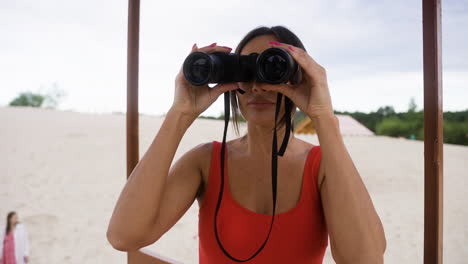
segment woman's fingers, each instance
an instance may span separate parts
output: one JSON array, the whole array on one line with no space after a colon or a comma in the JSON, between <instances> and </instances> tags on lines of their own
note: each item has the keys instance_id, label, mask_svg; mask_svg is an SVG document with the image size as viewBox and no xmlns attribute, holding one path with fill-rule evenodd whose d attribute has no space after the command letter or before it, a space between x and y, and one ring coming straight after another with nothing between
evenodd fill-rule
<instances>
[{"instance_id":1,"label":"woman's fingers","mask_svg":"<svg viewBox=\"0 0 468 264\"><path fill-rule=\"evenodd\" d=\"M197 48L196 52L197 51L210 53L217 52L221 52L230 53L232 49L232 48L224 46L217 46L217 43L212 43L211 45L200 48Z\"/></svg>"},{"instance_id":2,"label":"woman's fingers","mask_svg":"<svg viewBox=\"0 0 468 264\"><path fill-rule=\"evenodd\" d=\"M292 99L292 98L294 94L294 89L291 85L283 84L280 84L276 85L266 85L262 87L264 89L268 91L278 92Z\"/></svg>"},{"instance_id":3,"label":"woman's fingers","mask_svg":"<svg viewBox=\"0 0 468 264\"><path fill-rule=\"evenodd\" d=\"M194 44L193 44L191 52L193 53L194 52L198 50L198 47L196 43Z\"/></svg>"},{"instance_id":4,"label":"woman's fingers","mask_svg":"<svg viewBox=\"0 0 468 264\"><path fill-rule=\"evenodd\" d=\"M237 83L225 83L221 84L218 84L209 90L211 95L214 99L215 100L222 94L229 91L238 89L238 87Z\"/></svg>"}]
</instances>

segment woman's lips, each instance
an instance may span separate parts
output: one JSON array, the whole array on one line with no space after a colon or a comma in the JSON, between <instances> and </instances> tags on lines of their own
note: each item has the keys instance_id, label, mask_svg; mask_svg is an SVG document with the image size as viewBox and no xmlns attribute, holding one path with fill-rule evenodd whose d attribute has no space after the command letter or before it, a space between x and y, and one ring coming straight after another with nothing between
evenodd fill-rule
<instances>
[{"instance_id":1,"label":"woman's lips","mask_svg":"<svg viewBox=\"0 0 468 264\"><path fill-rule=\"evenodd\" d=\"M274 103L266 100L254 100L250 102L247 104L251 107L258 108L267 108L275 105Z\"/></svg>"}]
</instances>

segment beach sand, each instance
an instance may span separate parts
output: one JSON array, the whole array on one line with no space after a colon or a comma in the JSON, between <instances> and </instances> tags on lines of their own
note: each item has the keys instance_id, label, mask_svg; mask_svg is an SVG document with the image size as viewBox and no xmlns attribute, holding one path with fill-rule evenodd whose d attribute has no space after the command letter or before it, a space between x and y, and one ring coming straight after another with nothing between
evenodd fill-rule
<instances>
[{"instance_id":1,"label":"beach sand","mask_svg":"<svg viewBox=\"0 0 468 264\"><path fill-rule=\"evenodd\" d=\"M0 112L0 217L4 220L8 211L15 210L28 229L31 242L31 263L126 263L126 254L112 249L106 238L106 230L113 208L126 180L125 115L80 113L21 107L1 107ZM379 136L359 137L344 137L346 146L370 193L377 211L383 223L387 240L385 263L422 263L423 258L424 142ZM468 179L468 147L444 144L444 263L456 264L468 263L468 201L467 197ZM198 204L194 203L180 221L157 242L147 248L160 254L184 263L198 263L197 225L198 217ZM222 140L223 121L198 119L188 130L179 147L175 159L199 143ZM140 157L144 154L160 127L163 117L141 115L140 120ZM302 139L318 145L317 137L310 135L297 135ZM325 263L334 263L328 247ZM228 138L235 138L231 125Z\"/></svg>"}]
</instances>

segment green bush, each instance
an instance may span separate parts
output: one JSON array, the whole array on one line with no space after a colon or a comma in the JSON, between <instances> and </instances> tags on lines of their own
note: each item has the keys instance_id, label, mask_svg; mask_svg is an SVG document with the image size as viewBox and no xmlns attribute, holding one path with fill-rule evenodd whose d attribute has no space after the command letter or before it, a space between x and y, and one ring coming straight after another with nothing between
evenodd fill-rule
<instances>
[{"instance_id":1,"label":"green bush","mask_svg":"<svg viewBox=\"0 0 468 264\"><path fill-rule=\"evenodd\" d=\"M336 111L336 114L350 115L369 129L376 133L378 135L385 135L395 137L400 137L411 138L420 140L424 140L424 114L423 110L417 111L414 103L410 103L410 109L406 112L396 113L391 106L380 107L377 111L368 113L356 112L340 112ZM458 144L463 145L468 145L468 110L453 112L443 112L444 126L444 143Z\"/></svg>"},{"instance_id":2,"label":"green bush","mask_svg":"<svg viewBox=\"0 0 468 264\"><path fill-rule=\"evenodd\" d=\"M398 118L394 116L386 118L384 120L376 125L376 133L379 135L385 135L393 137L402 137L409 138L410 136L415 134L414 130L415 126L416 125L411 122L405 121L403 121Z\"/></svg>"},{"instance_id":3,"label":"green bush","mask_svg":"<svg viewBox=\"0 0 468 264\"><path fill-rule=\"evenodd\" d=\"M444 121L443 131L444 143L459 144L464 145L468 145L468 123L466 122L462 122Z\"/></svg>"},{"instance_id":4,"label":"green bush","mask_svg":"<svg viewBox=\"0 0 468 264\"><path fill-rule=\"evenodd\" d=\"M19 96L12 100L9 104L11 106L26 106L37 107L41 107L45 100L46 100L46 96L40 94L36 94L31 92L21 92Z\"/></svg>"},{"instance_id":5,"label":"green bush","mask_svg":"<svg viewBox=\"0 0 468 264\"><path fill-rule=\"evenodd\" d=\"M11 106L22 106L39 107L52 108L56 108L60 102L62 98L66 97L66 92L57 85L55 82L47 91L41 92L42 88L37 92L26 91L24 92L20 92L18 96L12 100L9 104Z\"/></svg>"},{"instance_id":6,"label":"green bush","mask_svg":"<svg viewBox=\"0 0 468 264\"><path fill-rule=\"evenodd\" d=\"M422 127L417 131L416 138L416 139L420 140L424 140L424 128Z\"/></svg>"},{"instance_id":7,"label":"green bush","mask_svg":"<svg viewBox=\"0 0 468 264\"><path fill-rule=\"evenodd\" d=\"M408 120L402 120L396 117L390 117L385 119L381 122L377 124L376 130L378 135L385 135L393 137L397 137L414 138L420 140L424 140L424 132L423 121L419 118L412 118L412 121ZM463 145L468 145L468 122L457 122L444 120L443 133L444 143L458 144Z\"/></svg>"}]
</instances>

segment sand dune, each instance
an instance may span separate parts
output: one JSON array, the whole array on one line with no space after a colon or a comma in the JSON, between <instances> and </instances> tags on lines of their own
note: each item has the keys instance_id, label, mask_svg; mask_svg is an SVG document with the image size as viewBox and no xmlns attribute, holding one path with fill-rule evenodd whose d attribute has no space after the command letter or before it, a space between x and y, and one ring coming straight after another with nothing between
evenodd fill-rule
<instances>
[{"instance_id":1,"label":"sand dune","mask_svg":"<svg viewBox=\"0 0 468 264\"><path fill-rule=\"evenodd\" d=\"M116 200L125 182L125 116L117 114L91 114L27 108L0 108L0 187L0 219L4 219L8 211L16 210L28 229L31 241L31 263L126 263L126 254L114 250L106 240L105 232ZM423 142L377 136L364 137L344 137L345 143L373 199L376 208L383 222L387 239L386 263L422 263L423 249L423 185L424 179L423 156ZM468 201L466 197L468 185L468 147L445 144L444 149L444 214L444 263L466 263L468 256ZM185 263L196 263L198 259L197 227L198 207L196 202L186 214L159 242L147 248ZM220 141L222 137L223 121L199 120L194 123L184 137L175 158L201 142ZM140 151L142 156L158 131L163 117L140 116ZM302 139L318 144L317 137L298 135ZM325 263L334 263L328 250ZM235 137L231 127L229 138Z\"/></svg>"}]
</instances>

